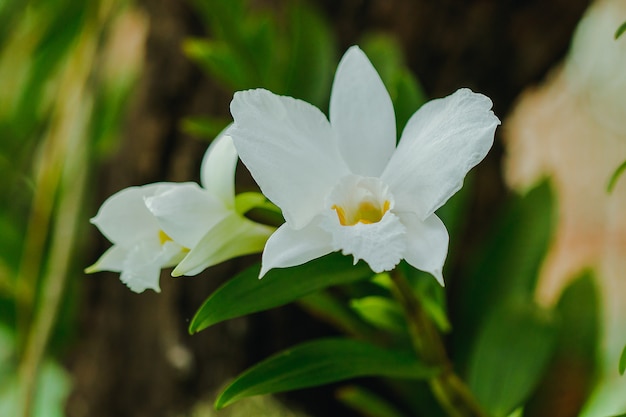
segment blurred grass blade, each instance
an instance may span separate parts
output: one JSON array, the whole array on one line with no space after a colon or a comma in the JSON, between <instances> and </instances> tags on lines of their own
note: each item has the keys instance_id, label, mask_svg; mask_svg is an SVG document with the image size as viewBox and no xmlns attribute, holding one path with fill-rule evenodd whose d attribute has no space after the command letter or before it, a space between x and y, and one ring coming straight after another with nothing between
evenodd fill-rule
<instances>
[{"instance_id":1,"label":"blurred grass blade","mask_svg":"<svg viewBox=\"0 0 626 417\"><path fill-rule=\"evenodd\" d=\"M624 161L614 172L609 180L608 184L607 185L607 192L610 193L612 192L616 184L620 177L626 169L626 161Z\"/></svg>"},{"instance_id":2,"label":"blurred grass blade","mask_svg":"<svg viewBox=\"0 0 626 417\"><path fill-rule=\"evenodd\" d=\"M619 359L619 373L620 375L624 375L624 371L626 371L626 347L625 345L623 351L622 349L622 354Z\"/></svg>"},{"instance_id":3,"label":"blurred grass blade","mask_svg":"<svg viewBox=\"0 0 626 417\"><path fill-rule=\"evenodd\" d=\"M354 267L351 258L335 253L294 268L276 269L269 271L262 280L258 279L260 269L258 265L250 268L231 279L218 289L207 299L194 316L189 328L191 334L222 321L286 304L307 295L333 285L339 285L369 278L374 274L365 263L360 262Z\"/></svg>"},{"instance_id":4,"label":"blurred grass blade","mask_svg":"<svg viewBox=\"0 0 626 417\"><path fill-rule=\"evenodd\" d=\"M505 306L491 315L478 337L469 365L468 382L478 401L495 417L505 417L524 402L538 383L553 351L556 333L556 329L552 322L539 311L525 304Z\"/></svg>"},{"instance_id":5,"label":"blurred grass blade","mask_svg":"<svg viewBox=\"0 0 626 417\"><path fill-rule=\"evenodd\" d=\"M349 386L341 388L337 392L337 398L347 406L355 410L366 417L408 417L390 403L373 392L358 386Z\"/></svg>"},{"instance_id":6,"label":"blurred grass blade","mask_svg":"<svg viewBox=\"0 0 626 417\"><path fill-rule=\"evenodd\" d=\"M305 343L279 353L254 366L236 378L222 393L216 401L215 408L220 409L240 399L251 396L280 392L321 385L362 376L382 376L396 378L418 379L432 377L436 371L420 362L413 354L408 352L387 350L364 342L338 338L336 339L321 339Z\"/></svg>"},{"instance_id":7,"label":"blurred grass blade","mask_svg":"<svg viewBox=\"0 0 626 417\"><path fill-rule=\"evenodd\" d=\"M616 31L614 37L615 35L615 39L617 39L624 34L625 31L626 33L626 22L625 22L620 25L620 26Z\"/></svg>"}]
</instances>

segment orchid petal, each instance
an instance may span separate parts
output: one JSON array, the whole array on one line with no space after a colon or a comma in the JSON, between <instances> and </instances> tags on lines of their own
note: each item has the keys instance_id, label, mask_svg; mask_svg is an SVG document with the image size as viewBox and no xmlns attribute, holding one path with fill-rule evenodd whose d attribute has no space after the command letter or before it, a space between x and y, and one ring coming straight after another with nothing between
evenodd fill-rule
<instances>
[{"instance_id":1,"label":"orchid petal","mask_svg":"<svg viewBox=\"0 0 626 417\"><path fill-rule=\"evenodd\" d=\"M139 239L157 237L159 230L159 225L154 217L145 206L144 199L151 196L156 192L168 189L172 185L167 183L157 183L139 187L130 187L122 190L112 195L103 203L95 217L91 219L91 223L97 226L101 233L110 241L117 244L128 245L132 244Z\"/></svg>"},{"instance_id":2,"label":"orchid petal","mask_svg":"<svg viewBox=\"0 0 626 417\"><path fill-rule=\"evenodd\" d=\"M121 272L123 270L125 261L128 254L128 250L118 245L113 245L92 265L85 269L85 273L93 273L101 271Z\"/></svg>"},{"instance_id":3,"label":"orchid petal","mask_svg":"<svg viewBox=\"0 0 626 417\"><path fill-rule=\"evenodd\" d=\"M338 134L338 145L342 155L353 173L366 176L380 176L396 147L396 131L395 116L392 101L380 77L362 50L354 45L345 53L338 66L332 88L330 103L330 120L333 130Z\"/></svg>"},{"instance_id":4,"label":"orchid petal","mask_svg":"<svg viewBox=\"0 0 626 417\"><path fill-rule=\"evenodd\" d=\"M279 227L272 235L267 242L263 251L261 272L260 273L260 278L264 276L269 270L276 268L283 268L300 265L323 256L333 251L331 240L331 235L319 227L317 222L313 221L312 223L301 229L296 230L292 228L286 223Z\"/></svg>"},{"instance_id":5,"label":"orchid petal","mask_svg":"<svg viewBox=\"0 0 626 417\"><path fill-rule=\"evenodd\" d=\"M434 214L430 216L423 221L419 219L418 215L411 213L401 213L399 215L407 231L406 250L404 256L405 260L415 268L432 274L443 287L444 285L442 270L448 251L449 236L445 226L441 220Z\"/></svg>"},{"instance_id":6,"label":"orchid petal","mask_svg":"<svg viewBox=\"0 0 626 417\"><path fill-rule=\"evenodd\" d=\"M234 186L234 179L238 156L231 137L226 134L227 128L211 143L204 156L201 167L201 182L204 188L216 197L220 198L226 207L233 208L235 195Z\"/></svg>"},{"instance_id":7,"label":"orchid petal","mask_svg":"<svg viewBox=\"0 0 626 417\"><path fill-rule=\"evenodd\" d=\"M395 197L397 211L415 211L423 221L431 215L462 187L463 180L468 171L484 158L493 143L495 129L501 123L491 110L492 102L488 97L475 93L468 89L461 89L448 97L431 101L422 106L408 121L397 149L380 178L389 185Z\"/></svg>"},{"instance_id":8,"label":"orchid petal","mask_svg":"<svg viewBox=\"0 0 626 417\"><path fill-rule=\"evenodd\" d=\"M334 211L330 214L321 225L332 234L332 244L334 250L341 250L344 255L353 255L355 264L361 259L368 263L371 269L377 273L392 270L402 259L406 247L405 238L406 229L397 216L388 210L379 222L373 223L358 223L351 226L345 226L341 225Z\"/></svg>"},{"instance_id":9,"label":"orchid petal","mask_svg":"<svg viewBox=\"0 0 626 417\"><path fill-rule=\"evenodd\" d=\"M124 267L120 275L120 280L125 284L133 291L139 293L147 289L151 289L160 293L159 281L161 268L169 266L179 260L181 250L180 246L172 242L168 242L161 246L158 241L143 240L138 242L128 250L126 259L124 263Z\"/></svg>"},{"instance_id":10,"label":"orchid petal","mask_svg":"<svg viewBox=\"0 0 626 417\"><path fill-rule=\"evenodd\" d=\"M147 289L151 289L156 292L160 292L160 287L159 283L161 266L154 262L154 255L147 250L137 248L129 252L124 269L121 271L120 280L134 292L140 293Z\"/></svg>"},{"instance_id":11,"label":"orchid petal","mask_svg":"<svg viewBox=\"0 0 626 417\"><path fill-rule=\"evenodd\" d=\"M347 166L341 157L329 122L320 110L306 102L288 97L278 96L266 90L259 89L235 93L231 106L231 111L235 122L229 133L232 137L240 157L266 196L274 203L281 208L286 219L294 228L299 229L307 225L323 208L324 198L338 178L349 173Z\"/></svg>"},{"instance_id":12,"label":"orchid petal","mask_svg":"<svg viewBox=\"0 0 626 417\"><path fill-rule=\"evenodd\" d=\"M211 228L230 213L219 198L207 191L202 189L196 183L182 183L174 186L159 194L146 198L145 203L147 208L157 220L162 231L171 239L187 248L193 248Z\"/></svg>"},{"instance_id":13,"label":"orchid petal","mask_svg":"<svg viewBox=\"0 0 626 417\"><path fill-rule=\"evenodd\" d=\"M274 230L273 228L255 223L233 212L224 218L205 234L173 271L171 276L195 275L209 267L235 257L261 252L268 238Z\"/></svg>"}]
</instances>

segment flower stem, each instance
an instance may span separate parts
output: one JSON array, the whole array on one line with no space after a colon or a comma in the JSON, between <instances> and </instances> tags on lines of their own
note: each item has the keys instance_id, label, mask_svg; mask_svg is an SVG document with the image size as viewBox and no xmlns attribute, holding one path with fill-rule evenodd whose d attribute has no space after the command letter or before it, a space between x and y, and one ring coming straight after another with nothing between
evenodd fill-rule
<instances>
[{"instance_id":1,"label":"flower stem","mask_svg":"<svg viewBox=\"0 0 626 417\"><path fill-rule=\"evenodd\" d=\"M425 363L441 370L436 376L429 380L429 384L435 397L443 409L452 417L488 417L487 413L482 409L467 386L455 372L445 349L444 343L438 330L423 308L406 278L397 268L390 274L395 286L394 291L396 297L402 306L406 316L414 349L419 356Z\"/></svg>"}]
</instances>

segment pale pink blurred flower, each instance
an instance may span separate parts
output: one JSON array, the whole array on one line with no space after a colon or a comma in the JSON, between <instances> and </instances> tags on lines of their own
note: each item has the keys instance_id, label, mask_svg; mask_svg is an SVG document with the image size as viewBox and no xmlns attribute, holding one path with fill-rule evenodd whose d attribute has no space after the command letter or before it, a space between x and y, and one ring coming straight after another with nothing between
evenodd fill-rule
<instances>
[{"instance_id":1,"label":"pale pink blurred flower","mask_svg":"<svg viewBox=\"0 0 626 417\"><path fill-rule=\"evenodd\" d=\"M626 342L626 176L620 179L612 193L607 193L607 184L614 171L626 158L626 38L614 40L613 33L626 18L626 1L597 1L579 25L570 54L565 64L554 71L543 86L525 91L512 115L504 124L508 156L506 160L506 182L518 191L528 189L543 177L549 176L556 196L558 217L554 240L541 271L536 300L549 307L556 303L563 289L585 268L592 268L596 275L601 304L603 331L601 350L602 372L601 381L586 408L585 416L617 414L626 411L626 378L618 374L619 355Z\"/></svg>"}]
</instances>

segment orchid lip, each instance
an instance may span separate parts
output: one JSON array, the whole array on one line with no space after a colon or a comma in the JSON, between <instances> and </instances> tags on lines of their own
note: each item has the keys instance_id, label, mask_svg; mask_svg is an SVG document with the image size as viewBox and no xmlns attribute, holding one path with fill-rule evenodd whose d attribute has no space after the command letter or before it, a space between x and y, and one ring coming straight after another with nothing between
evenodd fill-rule
<instances>
[{"instance_id":1,"label":"orchid lip","mask_svg":"<svg viewBox=\"0 0 626 417\"><path fill-rule=\"evenodd\" d=\"M336 211L339 221L342 226L353 226L359 223L366 224L371 224L379 222L390 208L390 200L385 200L382 205L369 201L361 201L356 209L351 212L345 208L336 204L331 207L332 209Z\"/></svg>"},{"instance_id":2,"label":"orchid lip","mask_svg":"<svg viewBox=\"0 0 626 417\"><path fill-rule=\"evenodd\" d=\"M393 208L393 198L388 188L380 179L372 177L365 177L357 175L349 175L340 179L327 198L327 207L334 211L341 226L354 226L360 224L369 225L377 223L381 221L387 212Z\"/></svg>"}]
</instances>

